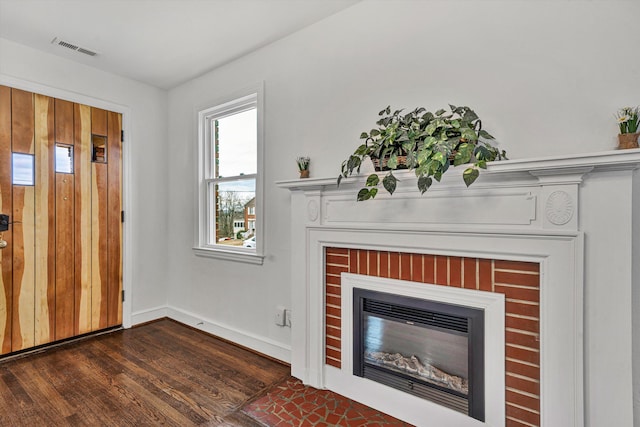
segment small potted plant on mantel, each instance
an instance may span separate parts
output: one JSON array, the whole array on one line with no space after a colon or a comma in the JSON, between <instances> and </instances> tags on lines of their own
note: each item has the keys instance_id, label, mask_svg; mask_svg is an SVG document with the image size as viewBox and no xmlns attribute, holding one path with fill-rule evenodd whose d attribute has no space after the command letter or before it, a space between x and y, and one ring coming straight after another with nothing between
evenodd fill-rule
<instances>
[{"instance_id":1,"label":"small potted plant on mantel","mask_svg":"<svg viewBox=\"0 0 640 427\"><path fill-rule=\"evenodd\" d=\"M296 161L300 175L300 178L309 178L309 173L310 158L306 156L302 156L297 158Z\"/></svg>"},{"instance_id":2,"label":"small potted plant on mantel","mask_svg":"<svg viewBox=\"0 0 640 427\"><path fill-rule=\"evenodd\" d=\"M357 200L361 201L375 198L381 181L385 190L392 194L396 188L397 180L392 171L399 169L415 170L418 189L424 194L432 184L434 179L438 182L451 165L455 166L472 163L463 173L463 180L468 187L479 177L479 170L485 168L488 161L506 159L506 153L487 142L495 138L482 128L482 123L474 111L468 107L457 107L449 104L449 110L441 109L433 113L421 107L402 115L403 110L397 110L392 113L390 106L379 112L380 119L376 122L378 127L368 132L363 132L359 138L366 140L342 164L338 182L354 173L358 173L365 158L371 158L375 171L388 171L381 180L377 172L368 176L365 187L358 192Z\"/></svg>"},{"instance_id":3,"label":"small potted plant on mantel","mask_svg":"<svg viewBox=\"0 0 640 427\"><path fill-rule=\"evenodd\" d=\"M638 129L640 122L640 107L626 107L619 110L616 116L617 116L620 133L618 137L619 142L618 149L626 149L637 148L639 147L638 140L640 133L638 133Z\"/></svg>"}]
</instances>

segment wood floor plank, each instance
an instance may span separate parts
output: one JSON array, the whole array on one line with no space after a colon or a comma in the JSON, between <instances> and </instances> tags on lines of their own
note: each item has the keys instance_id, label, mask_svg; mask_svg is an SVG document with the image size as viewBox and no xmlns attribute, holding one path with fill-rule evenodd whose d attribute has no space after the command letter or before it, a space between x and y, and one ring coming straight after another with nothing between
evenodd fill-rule
<instances>
[{"instance_id":1,"label":"wood floor plank","mask_svg":"<svg viewBox=\"0 0 640 427\"><path fill-rule=\"evenodd\" d=\"M238 411L249 400L262 394L289 375L287 366L169 320L162 320L144 326L114 332L70 343L25 357L0 361L0 425L22 426L45 425L154 426L227 426L256 427L261 425Z\"/></svg>"}]
</instances>

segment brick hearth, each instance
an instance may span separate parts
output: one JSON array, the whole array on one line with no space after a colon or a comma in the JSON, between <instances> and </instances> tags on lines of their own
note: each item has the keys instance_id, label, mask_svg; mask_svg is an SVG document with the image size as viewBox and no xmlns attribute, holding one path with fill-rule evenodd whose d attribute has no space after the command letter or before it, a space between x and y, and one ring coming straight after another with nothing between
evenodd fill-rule
<instances>
[{"instance_id":1,"label":"brick hearth","mask_svg":"<svg viewBox=\"0 0 640 427\"><path fill-rule=\"evenodd\" d=\"M539 264L534 263L393 252L338 248L325 248L325 291L326 309L325 364L341 368L341 273L346 272L358 274L491 292L505 294L505 299L506 411L506 426L540 426L539 287L540 281Z\"/></svg>"}]
</instances>

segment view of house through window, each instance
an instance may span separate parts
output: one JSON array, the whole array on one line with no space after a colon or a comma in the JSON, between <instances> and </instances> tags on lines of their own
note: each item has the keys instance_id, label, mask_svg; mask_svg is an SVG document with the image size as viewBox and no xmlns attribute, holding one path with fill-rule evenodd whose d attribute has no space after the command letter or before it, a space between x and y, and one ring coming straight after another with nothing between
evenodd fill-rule
<instances>
[{"instance_id":1,"label":"view of house through window","mask_svg":"<svg viewBox=\"0 0 640 427\"><path fill-rule=\"evenodd\" d=\"M213 177L209 180L210 225L215 233L210 233L211 239L210 244L241 246L248 248L256 248L256 214L255 209L257 162L257 112L254 104L239 112L236 111L210 121L211 127Z\"/></svg>"}]
</instances>

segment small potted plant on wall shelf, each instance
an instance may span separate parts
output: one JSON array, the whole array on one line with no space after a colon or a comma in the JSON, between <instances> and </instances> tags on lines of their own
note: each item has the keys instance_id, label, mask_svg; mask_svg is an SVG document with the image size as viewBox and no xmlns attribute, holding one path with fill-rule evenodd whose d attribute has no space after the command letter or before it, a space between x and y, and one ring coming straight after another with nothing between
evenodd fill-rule
<instances>
[{"instance_id":1,"label":"small potted plant on wall shelf","mask_svg":"<svg viewBox=\"0 0 640 427\"><path fill-rule=\"evenodd\" d=\"M358 173L365 158L371 158L375 171L388 171L381 180L379 174L375 173L368 176L365 187L358 192L357 200L361 201L375 198L380 182L386 191L392 195L396 188L397 180L392 171L399 169L407 169L415 171L418 189L424 194L432 184L434 179L438 182L451 165L456 166L470 163L463 173L463 180L468 187L479 177L479 170L485 168L488 161L506 159L506 153L489 143L494 137L482 128L482 122L473 110L468 107L457 107L449 104L449 109L441 109L433 113L421 107L405 114L400 110L393 111L388 107L379 112L378 127L361 134L360 138L366 140L342 164L338 182L354 173Z\"/></svg>"},{"instance_id":2,"label":"small potted plant on wall shelf","mask_svg":"<svg viewBox=\"0 0 640 427\"><path fill-rule=\"evenodd\" d=\"M617 116L620 133L618 137L619 142L618 149L626 149L637 148L639 147L638 140L639 133L638 132L638 127L640 123L639 112L640 114L640 107L626 107L619 110L616 116Z\"/></svg>"}]
</instances>

